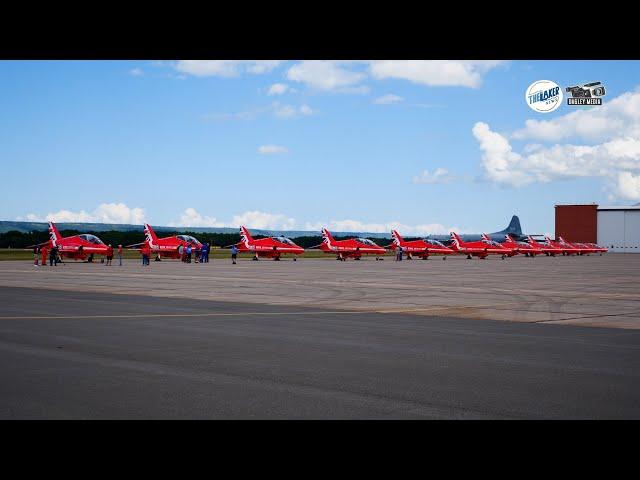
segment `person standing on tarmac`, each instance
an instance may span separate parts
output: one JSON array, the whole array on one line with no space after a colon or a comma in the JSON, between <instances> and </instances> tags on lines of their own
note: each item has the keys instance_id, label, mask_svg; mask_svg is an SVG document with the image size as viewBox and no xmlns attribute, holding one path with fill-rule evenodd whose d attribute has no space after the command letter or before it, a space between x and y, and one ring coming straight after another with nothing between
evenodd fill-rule
<instances>
[{"instance_id":1,"label":"person standing on tarmac","mask_svg":"<svg viewBox=\"0 0 640 480\"><path fill-rule=\"evenodd\" d=\"M122 260L123 248L121 244L119 245L118 246L118 252L119 262L119 266L122 266Z\"/></svg>"},{"instance_id":2,"label":"person standing on tarmac","mask_svg":"<svg viewBox=\"0 0 640 480\"><path fill-rule=\"evenodd\" d=\"M181 262L185 262L184 247L182 244L178 247L178 253L180 257Z\"/></svg>"},{"instance_id":3,"label":"person standing on tarmac","mask_svg":"<svg viewBox=\"0 0 640 480\"><path fill-rule=\"evenodd\" d=\"M113 263L112 262L114 250L111 244L109 244L107 249L106 258L106 265L109 266Z\"/></svg>"},{"instance_id":4,"label":"person standing on tarmac","mask_svg":"<svg viewBox=\"0 0 640 480\"><path fill-rule=\"evenodd\" d=\"M55 245L49 252L49 266L57 266L57 257L58 249Z\"/></svg>"},{"instance_id":5,"label":"person standing on tarmac","mask_svg":"<svg viewBox=\"0 0 640 480\"><path fill-rule=\"evenodd\" d=\"M192 249L193 251L191 244L188 244L185 250L186 263L191 263Z\"/></svg>"},{"instance_id":6,"label":"person standing on tarmac","mask_svg":"<svg viewBox=\"0 0 640 480\"><path fill-rule=\"evenodd\" d=\"M34 265L37 266L39 265L39 258L40 250L38 246L34 246L33 250L34 258Z\"/></svg>"},{"instance_id":7,"label":"person standing on tarmac","mask_svg":"<svg viewBox=\"0 0 640 480\"><path fill-rule=\"evenodd\" d=\"M145 242L142 247L141 249L142 259L142 265L144 266L148 266L149 264L149 259L151 252L149 245Z\"/></svg>"},{"instance_id":8,"label":"person standing on tarmac","mask_svg":"<svg viewBox=\"0 0 640 480\"><path fill-rule=\"evenodd\" d=\"M231 252L232 264L236 264L236 262L238 251L237 247L234 245L232 245L231 248Z\"/></svg>"}]
</instances>

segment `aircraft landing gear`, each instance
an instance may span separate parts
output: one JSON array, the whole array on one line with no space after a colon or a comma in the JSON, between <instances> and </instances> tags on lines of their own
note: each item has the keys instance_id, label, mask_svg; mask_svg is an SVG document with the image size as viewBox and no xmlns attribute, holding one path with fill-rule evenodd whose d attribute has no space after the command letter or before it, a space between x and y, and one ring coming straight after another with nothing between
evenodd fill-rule
<instances>
[{"instance_id":1,"label":"aircraft landing gear","mask_svg":"<svg viewBox=\"0 0 640 480\"><path fill-rule=\"evenodd\" d=\"M466 258L469 260L473 258L471 256L469 253Z\"/></svg>"},{"instance_id":2,"label":"aircraft landing gear","mask_svg":"<svg viewBox=\"0 0 640 480\"><path fill-rule=\"evenodd\" d=\"M443 259L441 260L446 261L447 258L446 255L441 258Z\"/></svg>"},{"instance_id":3,"label":"aircraft landing gear","mask_svg":"<svg viewBox=\"0 0 640 480\"><path fill-rule=\"evenodd\" d=\"M503 254L501 257L501 258L503 261L506 257L507 256Z\"/></svg>"},{"instance_id":4,"label":"aircraft landing gear","mask_svg":"<svg viewBox=\"0 0 640 480\"><path fill-rule=\"evenodd\" d=\"M257 255L253 255L255 256L251 259L254 261L258 261L259 259Z\"/></svg>"},{"instance_id":5,"label":"aircraft landing gear","mask_svg":"<svg viewBox=\"0 0 640 480\"><path fill-rule=\"evenodd\" d=\"M297 261L297 257L294 256L293 261Z\"/></svg>"}]
</instances>

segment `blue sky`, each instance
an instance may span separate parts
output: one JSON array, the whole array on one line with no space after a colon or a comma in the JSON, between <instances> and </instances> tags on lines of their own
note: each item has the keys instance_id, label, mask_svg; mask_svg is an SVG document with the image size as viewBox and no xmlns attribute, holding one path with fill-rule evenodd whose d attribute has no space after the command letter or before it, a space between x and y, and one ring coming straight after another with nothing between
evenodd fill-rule
<instances>
[{"instance_id":1,"label":"blue sky","mask_svg":"<svg viewBox=\"0 0 640 480\"><path fill-rule=\"evenodd\" d=\"M322 225L338 230L388 231L394 225L410 234L445 233L453 227L463 232L496 231L506 226L512 214L519 214L524 229L531 233L553 233L554 203L630 204L640 201L640 62L627 61L391 62L1 61L0 70L0 158L3 168L0 219L95 221L187 226L246 226L276 229L318 229ZM607 89L603 107L562 107L546 115L529 109L523 98L528 85L537 80L549 79L563 87L600 79Z\"/></svg>"}]
</instances>

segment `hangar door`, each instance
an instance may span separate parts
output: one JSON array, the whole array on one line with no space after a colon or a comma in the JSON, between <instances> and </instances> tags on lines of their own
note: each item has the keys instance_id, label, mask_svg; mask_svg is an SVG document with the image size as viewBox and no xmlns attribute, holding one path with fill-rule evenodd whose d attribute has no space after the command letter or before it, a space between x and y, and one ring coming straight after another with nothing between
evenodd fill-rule
<instances>
[{"instance_id":1,"label":"hangar door","mask_svg":"<svg viewBox=\"0 0 640 480\"><path fill-rule=\"evenodd\" d=\"M613 252L640 253L640 210L604 210L598 211L597 230L598 241L597 243L608 248Z\"/></svg>"}]
</instances>

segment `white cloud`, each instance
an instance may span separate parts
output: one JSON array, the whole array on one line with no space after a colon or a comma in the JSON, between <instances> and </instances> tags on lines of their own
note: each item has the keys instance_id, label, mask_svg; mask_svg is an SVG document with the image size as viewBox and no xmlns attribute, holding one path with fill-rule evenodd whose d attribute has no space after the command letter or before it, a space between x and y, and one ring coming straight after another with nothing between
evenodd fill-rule
<instances>
[{"instance_id":1,"label":"white cloud","mask_svg":"<svg viewBox=\"0 0 640 480\"><path fill-rule=\"evenodd\" d=\"M355 71L345 68L352 62L330 61L326 61L303 61L290 67L287 72L287 78L291 81L304 83L313 89L325 91L333 91L347 93L362 93L362 88L357 86L367 77L365 73Z\"/></svg>"},{"instance_id":2,"label":"white cloud","mask_svg":"<svg viewBox=\"0 0 640 480\"><path fill-rule=\"evenodd\" d=\"M145 73L144 72L141 68L134 68L129 71L129 73L130 75L135 76L141 76Z\"/></svg>"},{"instance_id":3,"label":"white cloud","mask_svg":"<svg viewBox=\"0 0 640 480\"><path fill-rule=\"evenodd\" d=\"M480 147L483 152L481 164L487 179L496 183L513 186L520 186L538 182L549 182L554 180L584 177L600 177L617 186L612 187L620 198L635 198L634 188L636 184L631 171L640 172L640 138L626 137L615 138L607 142L592 146L565 144L558 144L548 147L537 145L533 148L524 149L522 154L514 152L506 137L491 130L487 123L477 122L473 128L473 134L480 143Z\"/></svg>"},{"instance_id":4,"label":"white cloud","mask_svg":"<svg viewBox=\"0 0 640 480\"><path fill-rule=\"evenodd\" d=\"M205 120L216 120L220 121L231 120L252 120L263 114L271 113L274 117L282 119L289 119L304 116L309 116L313 114L312 108L305 104L298 106L287 104L283 104L276 101L267 106L256 108L252 110L238 112L206 114L201 117Z\"/></svg>"},{"instance_id":5,"label":"white cloud","mask_svg":"<svg viewBox=\"0 0 640 480\"><path fill-rule=\"evenodd\" d=\"M179 221L171 222L167 225L174 227L222 227L226 226L223 222L218 222L215 217L204 216L199 213L193 208L189 206L181 215Z\"/></svg>"},{"instance_id":6,"label":"white cloud","mask_svg":"<svg viewBox=\"0 0 640 480\"><path fill-rule=\"evenodd\" d=\"M270 154L277 154L288 153L289 150L285 147L284 146L272 145L263 145L258 148L258 153L267 155Z\"/></svg>"},{"instance_id":7,"label":"white cloud","mask_svg":"<svg viewBox=\"0 0 640 480\"><path fill-rule=\"evenodd\" d=\"M437 168L433 173L429 173L429 171L425 170L419 175L413 177L413 183L420 184L441 184L448 183L455 180L455 176L446 169L442 168Z\"/></svg>"},{"instance_id":8,"label":"white cloud","mask_svg":"<svg viewBox=\"0 0 640 480\"><path fill-rule=\"evenodd\" d=\"M442 60L383 60L383 61L370 61L370 72L373 77L379 79L393 78L406 80L416 83L431 86L457 86L477 88L481 85L483 75L491 69L503 64L503 61L478 61Z\"/></svg>"},{"instance_id":9,"label":"white cloud","mask_svg":"<svg viewBox=\"0 0 640 480\"><path fill-rule=\"evenodd\" d=\"M290 230L296 228L296 223L294 219L281 214L273 214L257 211L247 211L242 214L234 216L229 226L237 227L243 225L249 228L272 230Z\"/></svg>"},{"instance_id":10,"label":"white cloud","mask_svg":"<svg viewBox=\"0 0 640 480\"><path fill-rule=\"evenodd\" d=\"M180 60L174 64L174 68L179 72L199 77L207 77L211 76L226 77L236 77L245 72L253 74L263 74L271 71L282 63L281 61L263 60L249 60L245 61L227 60Z\"/></svg>"},{"instance_id":11,"label":"white cloud","mask_svg":"<svg viewBox=\"0 0 640 480\"><path fill-rule=\"evenodd\" d=\"M291 105L274 102L272 105L273 114L278 118L294 118L300 116L310 116L313 112L311 108L308 105L304 104L298 107Z\"/></svg>"},{"instance_id":12,"label":"white cloud","mask_svg":"<svg viewBox=\"0 0 640 480\"><path fill-rule=\"evenodd\" d=\"M512 138L518 140L535 139L542 143L525 144L520 154L514 150L506 135L492 131L487 123L477 122L472 130L483 152L481 165L488 180L499 184L518 186L534 183L583 177L594 177L603 179L612 199L636 200L640 197L639 175L640 171L640 90L636 89L604 102L602 106L576 110L549 120L526 120L524 128L514 131ZM570 143L555 143L566 139L583 140L584 144Z\"/></svg>"},{"instance_id":13,"label":"white cloud","mask_svg":"<svg viewBox=\"0 0 640 480\"><path fill-rule=\"evenodd\" d=\"M404 98L394 94L389 94L378 97L371 103L385 105L398 103L403 101L405 99Z\"/></svg>"},{"instance_id":14,"label":"white cloud","mask_svg":"<svg viewBox=\"0 0 640 480\"><path fill-rule=\"evenodd\" d=\"M281 214L272 214L259 211L248 211L238 215L233 216L232 220L228 222L219 221L214 217L202 215L192 207L185 210L181 215L179 221L170 222L167 226L178 227L217 227L238 228L243 225L249 228L276 230L287 230L294 229L296 224L294 219Z\"/></svg>"},{"instance_id":15,"label":"white cloud","mask_svg":"<svg viewBox=\"0 0 640 480\"><path fill-rule=\"evenodd\" d=\"M383 223L368 223L349 219L344 220L332 220L328 222L317 222L313 223L307 222L304 227L305 230L319 231L323 227L335 232L359 232L382 233L389 233L393 229L398 230L401 234L409 236L420 236L432 234L437 235L443 235L448 234L452 231L462 233L462 229L458 227L446 227L440 223L412 225L408 225L395 221L391 221Z\"/></svg>"},{"instance_id":16,"label":"white cloud","mask_svg":"<svg viewBox=\"0 0 640 480\"><path fill-rule=\"evenodd\" d=\"M617 180L616 192L617 196L624 199L637 201L640 200L640 175L635 175L630 172L619 172Z\"/></svg>"},{"instance_id":17,"label":"white cloud","mask_svg":"<svg viewBox=\"0 0 640 480\"><path fill-rule=\"evenodd\" d=\"M578 109L567 114L550 120L540 120L530 119L525 122L525 128L516 131L513 135L513 139L532 139L544 141L558 141L569 138L580 138L590 142L599 141L616 136L632 136L640 139L640 91L636 90L632 92L627 92L613 99L604 101L602 106L593 107L586 110Z\"/></svg>"},{"instance_id":18,"label":"white cloud","mask_svg":"<svg viewBox=\"0 0 640 480\"><path fill-rule=\"evenodd\" d=\"M102 203L93 212L89 212L82 210L78 211L62 210L41 216L31 213L26 215L26 220L31 221L50 221L66 223L97 223L120 224L140 224L145 222L145 216L144 209L140 208L131 208L123 203Z\"/></svg>"},{"instance_id":19,"label":"white cloud","mask_svg":"<svg viewBox=\"0 0 640 480\"><path fill-rule=\"evenodd\" d=\"M271 96L276 95L281 95L285 93L289 90L289 86L287 84L279 83L275 83L269 87L267 94Z\"/></svg>"}]
</instances>

